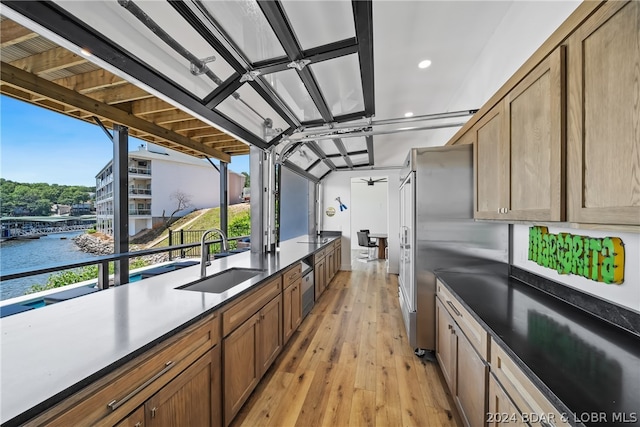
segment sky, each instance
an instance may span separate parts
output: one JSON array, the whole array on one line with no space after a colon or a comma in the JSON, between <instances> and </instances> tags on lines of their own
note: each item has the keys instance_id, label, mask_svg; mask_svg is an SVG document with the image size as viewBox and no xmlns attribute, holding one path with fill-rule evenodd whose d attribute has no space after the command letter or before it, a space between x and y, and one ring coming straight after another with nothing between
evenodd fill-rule
<instances>
[{"instance_id":1,"label":"sky","mask_svg":"<svg viewBox=\"0 0 640 427\"><path fill-rule=\"evenodd\" d=\"M51 184L95 186L95 175L112 159L113 151L112 144L102 130L96 125L1 95L0 100L0 178L23 183L38 183L42 182ZM235 172L249 172L249 155L244 156L233 156L229 169ZM130 136L129 143L129 151L136 150L143 141Z\"/></svg>"}]
</instances>

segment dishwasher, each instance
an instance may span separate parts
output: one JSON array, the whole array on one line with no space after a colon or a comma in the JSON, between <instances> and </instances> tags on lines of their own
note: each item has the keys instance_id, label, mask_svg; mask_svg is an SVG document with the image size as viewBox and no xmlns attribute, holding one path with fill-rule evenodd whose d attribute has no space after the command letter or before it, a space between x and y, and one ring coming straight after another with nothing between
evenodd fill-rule
<instances>
[{"instance_id":1,"label":"dishwasher","mask_svg":"<svg viewBox=\"0 0 640 427\"><path fill-rule=\"evenodd\" d=\"M302 314L303 318L306 317L311 310L314 304L315 298L314 275L314 271L312 267L312 258L307 258L301 261L302 273Z\"/></svg>"}]
</instances>

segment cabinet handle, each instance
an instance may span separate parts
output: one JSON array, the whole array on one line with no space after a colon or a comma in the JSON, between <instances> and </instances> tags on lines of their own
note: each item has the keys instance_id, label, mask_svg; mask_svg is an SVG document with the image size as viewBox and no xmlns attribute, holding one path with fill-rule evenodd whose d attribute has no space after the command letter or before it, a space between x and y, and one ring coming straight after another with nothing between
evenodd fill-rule
<instances>
[{"instance_id":1,"label":"cabinet handle","mask_svg":"<svg viewBox=\"0 0 640 427\"><path fill-rule=\"evenodd\" d=\"M450 324L447 325L449 330L453 329L452 328L452 325Z\"/></svg>"},{"instance_id":2,"label":"cabinet handle","mask_svg":"<svg viewBox=\"0 0 640 427\"><path fill-rule=\"evenodd\" d=\"M135 427L142 427L142 423L141 422L137 422L134 426Z\"/></svg>"},{"instance_id":3,"label":"cabinet handle","mask_svg":"<svg viewBox=\"0 0 640 427\"><path fill-rule=\"evenodd\" d=\"M163 369L147 380L119 401L115 399L106 405L113 411L114 411L141 391L168 371L175 365L175 362L171 361L165 363L165 367Z\"/></svg>"},{"instance_id":4,"label":"cabinet handle","mask_svg":"<svg viewBox=\"0 0 640 427\"><path fill-rule=\"evenodd\" d=\"M457 309L452 303L450 300L447 300L447 303L456 314L457 316L461 316L461 314Z\"/></svg>"},{"instance_id":5,"label":"cabinet handle","mask_svg":"<svg viewBox=\"0 0 640 427\"><path fill-rule=\"evenodd\" d=\"M157 410L157 407L153 407L150 411L151 415L151 418L155 418Z\"/></svg>"}]
</instances>

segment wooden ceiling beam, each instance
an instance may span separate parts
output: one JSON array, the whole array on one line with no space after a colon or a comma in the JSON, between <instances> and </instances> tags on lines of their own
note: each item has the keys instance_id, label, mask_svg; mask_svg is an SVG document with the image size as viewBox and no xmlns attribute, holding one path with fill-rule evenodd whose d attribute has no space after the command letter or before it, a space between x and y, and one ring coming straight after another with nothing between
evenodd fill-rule
<instances>
[{"instance_id":1,"label":"wooden ceiling beam","mask_svg":"<svg viewBox=\"0 0 640 427\"><path fill-rule=\"evenodd\" d=\"M239 148L225 149L225 152L231 156L232 155L238 155L249 154L250 152L249 148L248 147L246 148Z\"/></svg>"},{"instance_id":2,"label":"wooden ceiling beam","mask_svg":"<svg viewBox=\"0 0 640 427\"><path fill-rule=\"evenodd\" d=\"M184 112L179 110L170 111L154 114L146 115L145 119L157 124L165 124L183 121L192 119L192 116Z\"/></svg>"},{"instance_id":3,"label":"wooden ceiling beam","mask_svg":"<svg viewBox=\"0 0 640 427\"><path fill-rule=\"evenodd\" d=\"M0 20L0 46L2 48L13 45L38 37L38 34L24 27L9 19Z\"/></svg>"},{"instance_id":4,"label":"wooden ceiling beam","mask_svg":"<svg viewBox=\"0 0 640 427\"><path fill-rule=\"evenodd\" d=\"M11 97L17 99L28 102L31 102L33 96L31 93L21 90L18 88L4 84L0 84L0 93Z\"/></svg>"},{"instance_id":5,"label":"wooden ceiling beam","mask_svg":"<svg viewBox=\"0 0 640 427\"><path fill-rule=\"evenodd\" d=\"M208 137L223 136L226 138L233 138L221 131L211 126L201 129L193 130L185 132L185 136L192 138L203 138Z\"/></svg>"},{"instance_id":6,"label":"wooden ceiling beam","mask_svg":"<svg viewBox=\"0 0 640 427\"><path fill-rule=\"evenodd\" d=\"M0 63L0 81L30 92L36 93L59 102L88 112L120 124L152 134L167 141L171 141L187 148L221 160L226 162L230 162L230 155L192 140L184 136L138 117L130 114L116 107L101 102L63 87L14 66L4 63Z\"/></svg>"},{"instance_id":7,"label":"wooden ceiling beam","mask_svg":"<svg viewBox=\"0 0 640 427\"><path fill-rule=\"evenodd\" d=\"M237 141L219 142L221 143L210 144L206 144L214 148L219 149L224 149L238 147L247 146L244 144L236 140Z\"/></svg>"},{"instance_id":8,"label":"wooden ceiling beam","mask_svg":"<svg viewBox=\"0 0 640 427\"><path fill-rule=\"evenodd\" d=\"M234 138L226 134L222 133L219 134L219 135L204 137L198 140L202 143L208 144L220 142L228 142L232 141L241 142Z\"/></svg>"},{"instance_id":9,"label":"wooden ceiling beam","mask_svg":"<svg viewBox=\"0 0 640 427\"><path fill-rule=\"evenodd\" d=\"M187 120L180 122L176 122L170 125L171 130L178 132L185 132L191 130L207 128L211 127L210 125L200 120L196 119Z\"/></svg>"},{"instance_id":10,"label":"wooden ceiling beam","mask_svg":"<svg viewBox=\"0 0 640 427\"><path fill-rule=\"evenodd\" d=\"M141 89L134 85L130 84L120 85L114 87L110 87L84 94L84 95L103 103L108 104L115 104L138 100L153 97L149 93L142 89Z\"/></svg>"},{"instance_id":11,"label":"wooden ceiling beam","mask_svg":"<svg viewBox=\"0 0 640 427\"><path fill-rule=\"evenodd\" d=\"M152 98L146 99L133 102L131 108L132 114L137 115L142 115L151 114L169 111L177 110L176 107L158 98L154 97Z\"/></svg>"},{"instance_id":12,"label":"wooden ceiling beam","mask_svg":"<svg viewBox=\"0 0 640 427\"><path fill-rule=\"evenodd\" d=\"M57 47L28 57L11 62L10 65L36 75L44 74L88 62L88 60L61 47Z\"/></svg>"},{"instance_id":13,"label":"wooden ceiling beam","mask_svg":"<svg viewBox=\"0 0 640 427\"><path fill-rule=\"evenodd\" d=\"M69 89L82 93L86 93L95 90L111 87L128 83L127 81L103 69L96 70L68 77L53 80L53 82Z\"/></svg>"}]
</instances>

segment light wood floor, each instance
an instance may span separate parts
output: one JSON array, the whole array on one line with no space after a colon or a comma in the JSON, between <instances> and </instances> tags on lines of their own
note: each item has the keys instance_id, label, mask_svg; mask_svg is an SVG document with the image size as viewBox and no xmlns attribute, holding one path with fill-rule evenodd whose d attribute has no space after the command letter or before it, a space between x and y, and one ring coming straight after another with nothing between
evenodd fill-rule
<instances>
[{"instance_id":1,"label":"light wood floor","mask_svg":"<svg viewBox=\"0 0 640 427\"><path fill-rule=\"evenodd\" d=\"M355 262L353 272L339 272L263 379L232 423L233 427L244 426L456 426L461 424L439 368L436 364L418 359L407 342L397 296L397 276L384 274L384 260L367 263Z\"/></svg>"}]
</instances>

